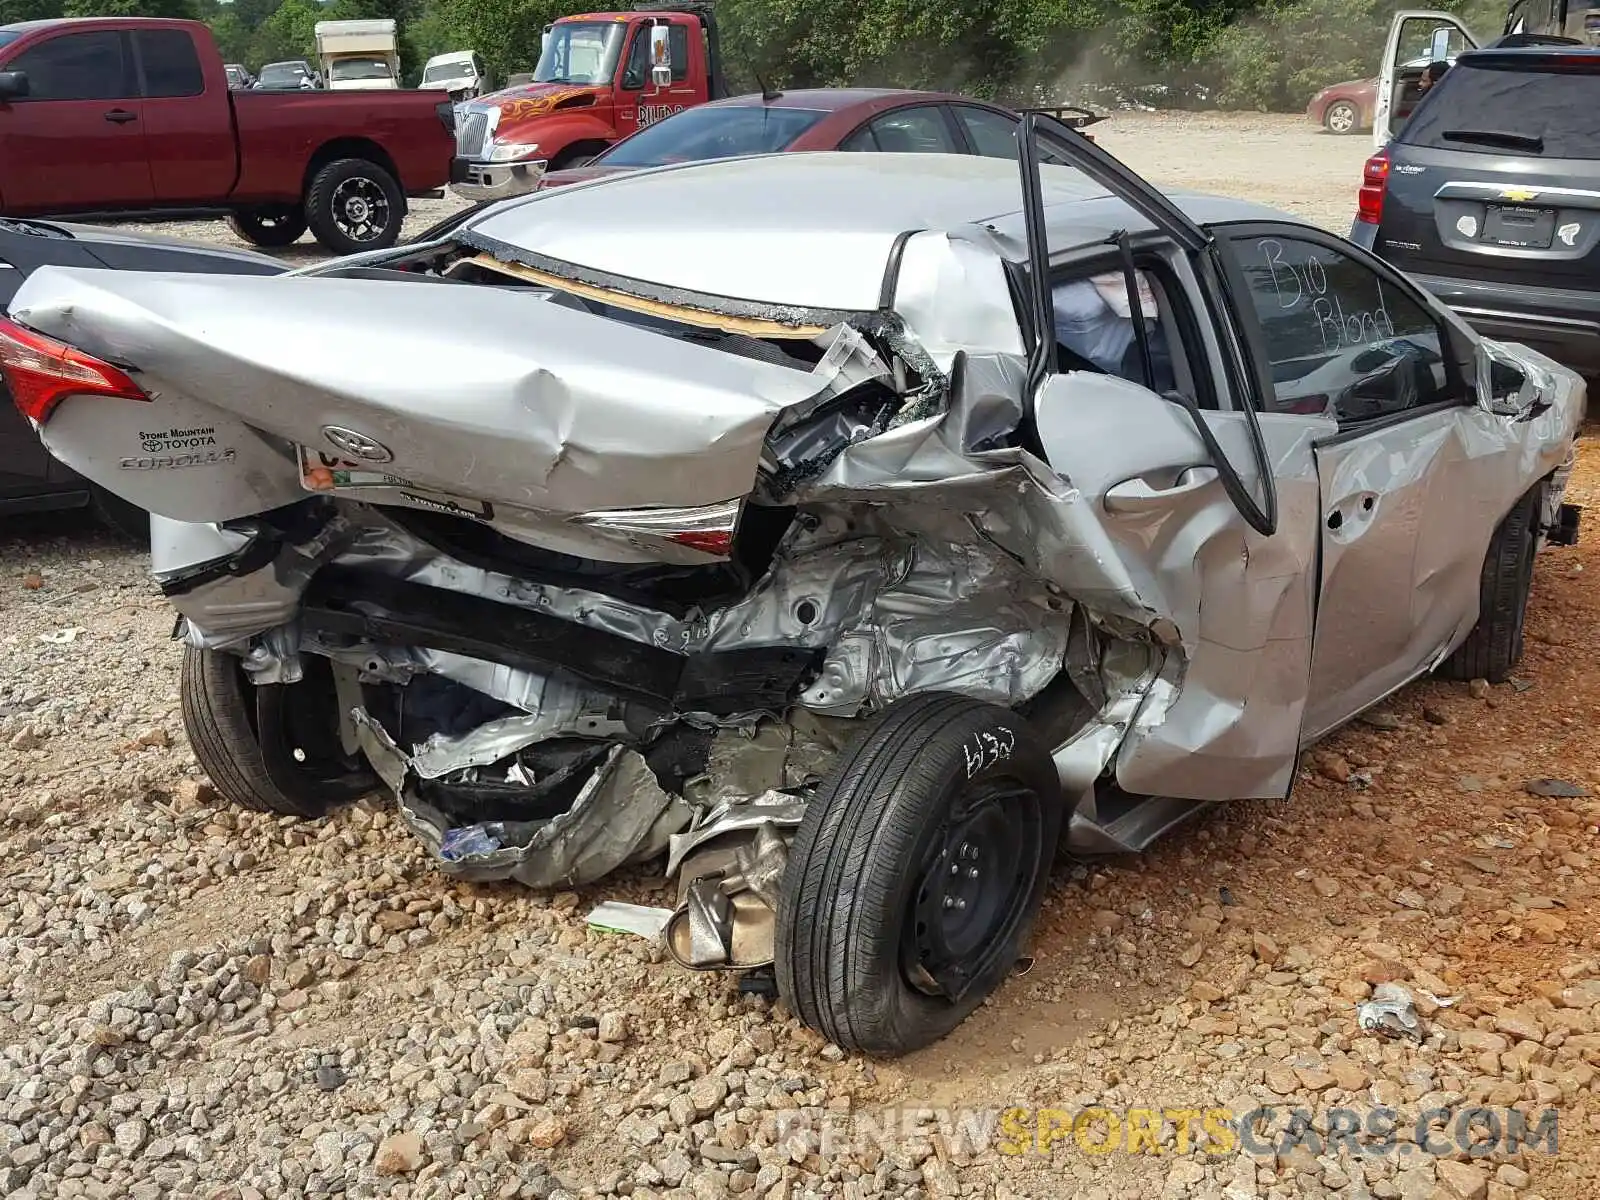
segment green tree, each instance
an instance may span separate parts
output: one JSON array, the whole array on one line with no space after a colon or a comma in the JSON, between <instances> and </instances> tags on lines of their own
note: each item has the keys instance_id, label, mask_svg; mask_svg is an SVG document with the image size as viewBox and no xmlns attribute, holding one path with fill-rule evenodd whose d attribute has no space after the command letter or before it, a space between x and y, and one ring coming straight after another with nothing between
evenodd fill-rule
<instances>
[{"instance_id":1,"label":"green tree","mask_svg":"<svg viewBox=\"0 0 1600 1200\"><path fill-rule=\"evenodd\" d=\"M60 18L63 14L62 0L0 0L0 25L15 22Z\"/></svg>"},{"instance_id":2,"label":"green tree","mask_svg":"<svg viewBox=\"0 0 1600 1200\"><path fill-rule=\"evenodd\" d=\"M70 17L104 16L109 17L156 17L194 19L198 18L198 10L193 0L66 0L63 15Z\"/></svg>"},{"instance_id":3,"label":"green tree","mask_svg":"<svg viewBox=\"0 0 1600 1200\"><path fill-rule=\"evenodd\" d=\"M315 60L314 26L323 16L321 7L313 0L283 0L282 4L264 21L251 40L250 62L257 67L268 62L300 59Z\"/></svg>"}]
</instances>

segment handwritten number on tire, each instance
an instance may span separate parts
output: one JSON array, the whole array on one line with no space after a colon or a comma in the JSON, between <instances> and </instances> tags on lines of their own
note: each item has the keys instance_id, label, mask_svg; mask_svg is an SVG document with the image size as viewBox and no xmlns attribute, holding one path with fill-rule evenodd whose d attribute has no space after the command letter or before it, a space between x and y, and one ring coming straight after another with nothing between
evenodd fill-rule
<instances>
[{"instance_id":1,"label":"handwritten number on tire","mask_svg":"<svg viewBox=\"0 0 1600 1200\"><path fill-rule=\"evenodd\" d=\"M966 767L966 775L969 780L978 773L1000 762L1010 760L1015 747L1016 737L1014 730L1003 727L995 731L973 734L962 746Z\"/></svg>"}]
</instances>

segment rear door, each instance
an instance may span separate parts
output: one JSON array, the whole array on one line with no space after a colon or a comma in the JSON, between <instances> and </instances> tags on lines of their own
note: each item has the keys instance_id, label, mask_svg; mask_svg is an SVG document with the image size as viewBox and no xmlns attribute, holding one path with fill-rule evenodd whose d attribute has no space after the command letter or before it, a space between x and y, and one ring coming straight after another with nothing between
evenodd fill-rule
<instances>
[{"instance_id":1,"label":"rear door","mask_svg":"<svg viewBox=\"0 0 1600 1200\"><path fill-rule=\"evenodd\" d=\"M141 89L145 147L155 201L163 203L217 201L230 193L236 175L236 148L229 96L223 79L207 80L192 33L182 28L141 29L131 34Z\"/></svg>"},{"instance_id":2,"label":"rear door","mask_svg":"<svg viewBox=\"0 0 1600 1200\"><path fill-rule=\"evenodd\" d=\"M1593 289L1600 273L1600 61L1592 51L1578 53L1488 50L1475 53L1451 69L1438 86L1439 95L1420 110L1393 146L1377 250L1400 268L1427 275L1559 288Z\"/></svg>"},{"instance_id":3,"label":"rear door","mask_svg":"<svg viewBox=\"0 0 1600 1200\"><path fill-rule=\"evenodd\" d=\"M5 161L19 166L8 173L4 186L7 211L19 214L149 205L153 195L141 120L142 110L128 35L112 29L56 33L9 55L0 68L27 74L29 96L0 103L0 134L5 140Z\"/></svg>"},{"instance_id":4,"label":"rear door","mask_svg":"<svg viewBox=\"0 0 1600 1200\"><path fill-rule=\"evenodd\" d=\"M1453 62L1462 51L1477 47L1478 41L1457 18L1447 13L1422 10L1403 10L1394 15L1386 44L1380 72L1373 123L1374 146L1381 149L1401 129L1423 95L1422 80L1424 69L1433 61Z\"/></svg>"},{"instance_id":5,"label":"rear door","mask_svg":"<svg viewBox=\"0 0 1600 1200\"><path fill-rule=\"evenodd\" d=\"M1304 735L1314 740L1424 670L1477 615L1479 577L1489 533L1500 516L1504 438L1492 436L1495 418L1475 406L1475 394L1451 360L1450 342L1438 315L1410 283L1344 241L1302 225L1263 223L1220 227L1248 289L1257 357L1270 366L1269 412L1327 416L1338 430L1317 440L1315 457L1320 490L1320 565L1315 639Z\"/></svg>"}]
</instances>

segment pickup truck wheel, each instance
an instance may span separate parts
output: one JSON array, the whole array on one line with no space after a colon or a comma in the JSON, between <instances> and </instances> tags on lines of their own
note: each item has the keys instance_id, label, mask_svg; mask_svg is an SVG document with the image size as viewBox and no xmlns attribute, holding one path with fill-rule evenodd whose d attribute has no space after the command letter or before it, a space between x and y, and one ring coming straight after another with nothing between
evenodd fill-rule
<instances>
[{"instance_id":1,"label":"pickup truck wheel","mask_svg":"<svg viewBox=\"0 0 1600 1200\"><path fill-rule=\"evenodd\" d=\"M950 1032L1002 984L1017 961L1046 889L1063 810L1059 781L1048 750L1025 720L1010 710L954 694L913 695L890 706L836 762L806 810L792 843L779 897L774 962L780 995L800 1019L846 1050L893 1057L926 1046Z\"/></svg>"},{"instance_id":2,"label":"pickup truck wheel","mask_svg":"<svg viewBox=\"0 0 1600 1200\"><path fill-rule=\"evenodd\" d=\"M324 166L315 176L307 193L306 216L312 233L321 244L337 253L346 254L390 247L398 240L404 217L404 196L394 178L382 167L365 159L341 159Z\"/></svg>"},{"instance_id":3,"label":"pickup truck wheel","mask_svg":"<svg viewBox=\"0 0 1600 1200\"><path fill-rule=\"evenodd\" d=\"M197 761L223 797L234 804L256 811L308 818L322 817L334 806L357 799L378 787L378 779L366 764L346 758L339 744L337 703L327 660L305 656L305 677L300 683L256 686L249 680L238 656L186 644L181 665L180 689L182 721Z\"/></svg>"},{"instance_id":4,"label":"pickup truck wheel","mask_svg":"<svg viewBox=\"0 0 1600 1200\"><path fill-rule=\"evenodd\" d=\"M270 205L236 212L228 216L228 226L238 237L260 247L279 248L294 244L307 230L307 221L303 210L293 205Z\"/></svg>"},{"instance_id":5,"label":"pickup truck wheel","mask_svg":"<svg viewBox=\"0 0 1600 1200\"><path fill-rule=\"evenodd\" d=\"M1436 670L1439 677L1455 680L1482 678L1493 684L1503 683L1522 656L1527 604L1531 590L1544 485L1540 483L1523 496L1501 522L1491 540L1480 577L1480 605L1478 621L1462 645Z\"/></svg>"}]
</instances>

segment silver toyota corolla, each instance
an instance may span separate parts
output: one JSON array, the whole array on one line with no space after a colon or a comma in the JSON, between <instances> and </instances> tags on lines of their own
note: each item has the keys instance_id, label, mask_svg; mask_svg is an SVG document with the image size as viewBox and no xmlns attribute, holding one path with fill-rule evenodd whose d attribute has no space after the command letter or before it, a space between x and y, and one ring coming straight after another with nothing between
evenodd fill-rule
<instances>
[{"instance_id":1,"label":"silver toyota corolla","mask_svg":"<svg viewBox=\"0 0 1600 1200\"><path fill-rule=\"evenodd\" d=\"M1021 954L1058 843L1086 853L1137 849L1205 803L1287 793L1301 748L1422 674L1502 679L1518 659L1535 549L1576 538L1577 511L1561 501L1586 394L1579 377L1526 348L1489 343L1376 257L1281 213L1235 201L1160 193L1078 134L1030 115L1015 164L972 156L803 153L668 168L564 188L479 210L409 246L264 279L40 269L17 295L0 346L9 387L54 454L93 481L152 511L154 574L182 617L185 719L196 755L223 795L245 806L308 816L380 787L447 873L567 887L664 855L679 891L664 940L691 969L770 970L792 1009L843 1047L894 1055L938 1039L998 987Z\"/></svg>"}]
</instances>

